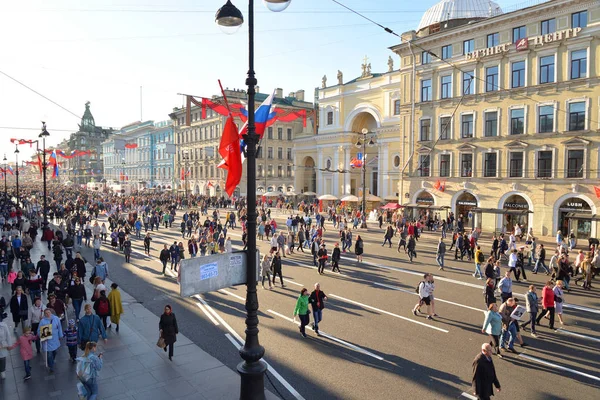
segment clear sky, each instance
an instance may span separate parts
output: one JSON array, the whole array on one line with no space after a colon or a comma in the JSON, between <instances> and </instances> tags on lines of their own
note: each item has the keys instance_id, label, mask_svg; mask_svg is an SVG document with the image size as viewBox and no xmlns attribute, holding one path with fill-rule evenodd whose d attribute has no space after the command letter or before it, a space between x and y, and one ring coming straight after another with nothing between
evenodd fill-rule
<instances>
[{"instance_id":1,"label":"clear sky","mask_svg":"<svg viewBox=\"0 0 600 400\"><path fill-rule=\"evenodd\" d=\"M225 35L214 23L215 13L227 0L31 0L0 2L0 44L0 142L10 160L14 159L10 138L36 138L43 119L51 135L48 144L55 145L75 130L88 100L97 125L117 128L140 119L140 86L143 86L143 119L166 120L173 107L182 106L184 100L176 93L188 93L206 97L219 93L217 79L221 79L225 87L243 89L247 70L247 22L235 35ZM306 99L310 101L324 74L328 76L328 84L334 84L338 68L346 81L360 76L362 59L368 55L374 73L387 71L388 47L398 43L398 39L329 0L294 0L285 12L277 13L269 12L260 0L255 0L255 67L261 92L269 92L278 86L286 93L302 89L306 90ZM437 2L433 0L414 2L391 0L339 0L399 34L416 28L424 11ZM56 102L76 115L67 112L1 74L6 73ZM231 0L246 16L248 0ZM20 146L21 156L30 154L28 146ZM501 5L513 3L500 1Z\"/></svg>"}]
</instances>

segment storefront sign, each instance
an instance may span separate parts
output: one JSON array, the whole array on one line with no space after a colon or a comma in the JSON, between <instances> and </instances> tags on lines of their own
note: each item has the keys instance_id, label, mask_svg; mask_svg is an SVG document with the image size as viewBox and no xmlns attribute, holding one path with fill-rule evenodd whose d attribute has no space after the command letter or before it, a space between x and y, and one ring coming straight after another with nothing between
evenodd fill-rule
<instances>
[{"instance_id":1,"label":"storefront sign","mask_svg":"<svg viewBox=\"0 0 600 400\"><path fill-rule=\"evenodd\" d=\"M457 203L457 205L462 206L468 206L477 207L477 203L476 201L468 200L458 200Z\"/></svg>"},{"instance_id":2,"label":"storefront sign","mask_svg":"<svg viewBox=\"0 0 600 400\"><path fill-rule=\"evenodd\" d=\"M529 49L530 42L534 46L542 46L546 44L576 37L581 32L582 28L578 27L576 28L571 28L543 35L536 36L529 38L522 38L514 44L517 51L523 51ZM506 43L501 45L486 48L467 53L465 56L465 60L474 60L485 57L500 54L507 53L510 49L512 43Z\"/></svg>"},{"instance_id":3,"label":"storefront sign","mask_svg":"<svg viewBox=\"0 0 600 400\"><path fill-rule=\"evenodd\" d=\"M528 209L529 207L527 203L521 203L509 202L505 202L504 204L504 208L509 209Z\"/></svg>"},{"instance_id":4,"label":"storefront sign","mask_svg":"<svg viewBox=\"0 0 600 400\"><path fill-rule=\"evenodd\" d=\"M584 207L584 202L570 201L564 204L564 205L569 208L579 209L583 209Z\"/></svg>"},{"instance_id":5,"label":"storefront sign","mask_svg":"<svg viewBox=\"0 0 600 400\"><path fill-rule=\"evenodd\" d=\"M420 197L416 199L416 203L419 204L434 204L434 199L432 198L424 197Z\"/></svg>"}]
</instances>

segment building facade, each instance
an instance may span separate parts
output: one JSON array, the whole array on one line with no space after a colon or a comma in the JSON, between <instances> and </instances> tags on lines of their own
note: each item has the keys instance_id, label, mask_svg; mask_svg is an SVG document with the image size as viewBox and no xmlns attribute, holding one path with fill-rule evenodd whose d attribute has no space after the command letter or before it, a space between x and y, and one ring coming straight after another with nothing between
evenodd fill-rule
<instances>
[{"instance_id":1,"label":"building facade","mask_svg":"<svg viewBox=\"0 0 600 400\"><path fill-rule=\"evenodd\" d=\"M340 198L346 195L361 195L363 186L363 168L352 168L351 163L355 159L366 160L366 187L369 193L384 198L398 200L398 184L402 165L401 140L399 128L400 118L397 100L400 98L400 75L393 67L393 60L388 61L388 71L384 73L372 73L370 63L365 59L362 65L362 73L359 77L344 83L342 72L338 71L336 85L327 86L327 78L323 77L321 88L317 89L319 123L318 135L308 134L297 137L295 147L296 186L299 192L315 192L320 195L331 194ZM362 146L363 139L370 145ZM363 130L369 133L363 135Z\"/></svg>"},{"instance_id":2,"label":"building facade","mask_svg":"<svg viewBox=\"0 0 600 400\"><path fill-rule=\"evenodd\" d=\"M127 181L133 189L154 188L161 190L172 190L174 182L174 163L173 128L171 121L156 122L150 120L126 125L118 131L108 140L102 144L104 155L104 169L105 179L110 182Z\"/></svg>"},{"instance_id":3,"label":"building facade","mask_svg":"<svg viewBox=\"0 0 600 400\"><path fill-rule=\"evenodd\" d=\"M194 105L190 112L191 117L190 126L186 125L186 108L175 108L170 115L175 125L175 136L177 148L176 169L179 175L177 181L178 191L213 196L221 196L225 194L226 171L217 167L221 160L218 150L221 136L226 117L210 109L206 110L206 118L202 120L202 110ZM293 160L294 139L301 135L312 134L312 120L308 120L305 128L301 119L288 122L276 121L273 125L267 128L257 153L257 191L262 193L275 191L288 192L297 190L294 182L295 168ZM304 109L312 111L314 104L304 101L304 91L299 91L284 97L281 89L277 89L272 106L284 109ZM230 104L244 102L247 96L244 90L224 90ZM243 176L233 196L246 196L247 170L243 167ZM269 94L256 93L256 108L267 98ZM235 121L238 129L243 126L243 122L236 117ZM212 100L221 101L221 97L214 96ZM182 180L181 170L184 176Z\"/></svg>"},{"instance_id":4,"label":"building facade","mask_svg":"<svg viewBox=\"0 0 600 400\"><path fill-rule=\"evenodd\" d=\"M572 228L580 239L599 236L597 209L600 204L593 189L600 176L600 121L600 90L598 77L600 70L600 3L593 1L563 0L549 1L506 14L492 3L483 0L468 15L459 13L467 0L445 0L426 12L417 30L404 33L402 43L390 49L400 58L400 95L398 99L400 138L408 137L401 151L407 155L408 166L401 178L399 191L405 201L415 208L446 207L467 219L469 226L482 227L484 231L510 230L517 223L533 228L535 235L551 236L561 229L565 234ZM453 3L457 12L446 13L448 3Z\"/></svg>"}]
</instances>

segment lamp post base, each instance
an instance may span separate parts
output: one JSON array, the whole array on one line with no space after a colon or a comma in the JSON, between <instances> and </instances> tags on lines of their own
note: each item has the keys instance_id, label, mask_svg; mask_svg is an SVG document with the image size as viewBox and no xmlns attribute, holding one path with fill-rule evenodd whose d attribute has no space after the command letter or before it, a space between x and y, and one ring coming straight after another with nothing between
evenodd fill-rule
<instances>
[{"instance_id":1,"label":"lamp post base","mask_svg":"<svg viewBox=\"0 0 600 400\"><path fill-rule=\"evenodd\" d=\"M264 376L267 370L267 366L265 362L261 360L250 363L244 361L237 365L237 369L241 377L240 400L265 400L264 381Z\"/></svg>"}]
</instances>

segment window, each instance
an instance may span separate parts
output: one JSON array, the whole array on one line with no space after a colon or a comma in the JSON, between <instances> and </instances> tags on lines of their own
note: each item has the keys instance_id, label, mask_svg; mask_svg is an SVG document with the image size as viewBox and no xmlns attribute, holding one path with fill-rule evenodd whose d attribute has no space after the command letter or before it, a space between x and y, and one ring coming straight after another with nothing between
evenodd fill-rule
<instances>
[{"instance_id":1,"label":"window","mask_svg":"<svg viewBox=\"0 0 600 400\"><path fill-rule=\"evenodd\" d=\"M430 141L431 139L431 119L422 119L420 122L420 141Z\"/></svg>"},{"instance_id":2,"label":"window","mask_svg":"<svg viewBox=\"0 0 600 400\"><path fill-rule=\"evenodd\" d=\"M442 140L446 140L450 139L451 127L451 117L441 117L440 120L440 135L439 139Z\"/></svg>"},{"instance_id":3,"label":"window","mask_svg":"<svg viewBox=\"0 0 600 400\"><path fill-rule=\"evenodd\" d=\"M292 166L288 165L286 168L286 176L288 177L292 177Z\"/></svg>"},{"instance_id":4,"label":"window","mask_svg":"<svg viewBox=\"0 0 600 400\"><path fill-rule=\"evenodd\" d=\"M400 157L399 155L395 155L393 159L393 164L394 168L399 168L400 164Z\"/></svg>"},{"instance_id":5,"label":"window","mask_svg":"<svg viewBox=\"0 0 600 400\"><path fill-rule=\"evenodd\" d=\"M554 132L554 106L541 106L538 108L539 112L539 119L538 124L539 128L538 129L539 133L545 133Z\"/></svg>"},{"instance_id":6,"label":"window","mask_svg":"<svg viewBox=\"0 0 600 400\"><path fill-rule=\"evenodd\" d=\"M400 113L400 100L395 100L394 103L394 109L393 114L395 115L399 115Z\"/></svg>"},{"instance_id":7,"label":"window","mask_svg":"<svg viewBox=\"0 0 600 400\"><path fill-rule=\"evenodd\" d=\"M452 45L442 46L441 58L444 60L452 57Z\"/></svg>"},{"instance_id":8,"label":"window","mask_svg":"<svg viewBox=\"0 0 600 400\"><path fill-rule=\"evenodd\" d=\"M277 127L277 139L279 140L283 140L283 128L279 127L278 129Z\"/></svg>"},{"instance_id":9,"label":"window","mask_svg":"<svg viewBox=\"0 0 600 400\"><path fill-rule=\"evenodd\" d=\"M273 129L272 127L268 127L267 130L267 138L270 140L274 139L273 138Z\"/></svg>"},{"instance_id":10,"label":"window","mask_svg":"<svg viewBox=\"0 0 600 400\"><path fill-rule=\"evenodd\" d=\"M466 54L474 51L474 39L471 39L463 41L463 55L467 55Z\"/></svg>"},{"instance_id":11,"label":"window","mask_svg":"<svg viewBox=\"0 0 600 400\"><path fill-rule=\"evenodd\" d=\"M288 141L292 141L293 139L293 135L292 130L293 129L289 128L287 130L287 139Z\"/></svg>"},{"instance_id":12,"label":"window","mask_svg":"<svg viewBox=\"0 0 600 400\"><path fill-rule=\"evenodd\" d=\"M490 67L486 68L486 92L489 92L498 90L498 66L492 66L494 67Z\"/></svg>"},{"instance_id":13,"label":"window","mask_svg":"<svg viewBox=\"0 0 600 400\"><path fill-rule=\"evenodd\" d=\"M419 176L423 177L427 177L430 176L430 156L428 155L420 155L419 158L419 165L418 169L419 173Z\"/></svg>"},{"instance_id":14,"label":"window","mask_svg":"<svg viewBox=\"0 0 600 400\"><path fill-rule=\"evenodd\" d=\"M572 14L571 23L571 27L574 28L582 28L587 27L587 20L588 16L587 14L587 10L582 11L578 12Z\"/></svg>"},{"instance_id":15,"label":"window","mask_svg":"<svg viewBox=\"0 0 600 400\"><path fill-rule=\"evenodd\" d=\"M283 159L283 148L279 147L277 151L277 157L279 160Z\"/></svg>"},{"instance_id":16,"label":"window","mask_svg":"<svg viewBox=\"0 0 600 400\"><path fill-rule=\"evenodd\" d=\"M292 160L292 148L287 148L287 160Z\"/></svg>"},{"instance_id":17,"label":"window","mask_svg":"<svg viewBox=\"0 0 600 400\"><path fill-rule=\"evenodd\" d=\"M541 22L541 34L543 35L551 33L554 33L556 30L556 20L554 19L549 19Z\"/></svg>"},{"instance_id":18,"label":"window","mask_svg":"<svg viewBox=\"0 0 600 400\"><path fill-rule=\"evenodd\" d=\"M525 86L525 61L520 61L512 63L512 88L516 88Z\"/></svg>"},{"instance_id":19,"label":"window","mask_svg":"<svg viewBox=\"0 0 600 400\"><path fill-rule=\"evenodd\" d=\"M492 34L488 34L487 37L487 46L488 48L497 46L500 44L499 41L499 33L494 33Z\"/></svg>"},{"instance_id":20,"label":"window","mask_svg":"<svg viewBox=\"0 0 600 400\"><path fill-rule=\"evenodd\" d=\"M575 102L569 104L569 131L574 131L585 130L585 121L586 115L585 106L585 102Z\"/></svg>"},{"instance_id":21,"label":"window","mask_svg":"<svg viewBox=\"0 0 600 400\"><path fill-rule=\"evenodd\" d=\"M571 52L571 79L585 78L587 75L587 49L578 50Z\"/></svg>"},{"instance_id":22,"label":"window","mask_svg":"<svg viewBox=\"0 0 600 400\"><path fill-rule=\"evenodd\" d=\"M427 51L423 51L421 57L421 63L422 65L429 64L431 61L431 56L429 52Z\"/></svg>"},{"instance_id":23,"label":"window","mask_svg":"<svg viewBox=\"0 0 600 400\"><path fill-rule=\"evenodd\" d=\"M485 153L484 158L484 177L496 177L497 175L497 153L493 152L489 153Z\"/></svg>"},{"instance_id":24,"label":"window","mask_svg":"<svg viewBox=\"0 0 600 400\"><path fill-rule=\"evenodd\" d=\"M552 178L552 161L553 155L552 151L538 151L537 175L538 178Z\"/></svg>"},{"instance_id":25,"label":"window","mask_svg":"<svg viewBox=\"0 0 600 400\"><path fill-rule=\"evenodd\" d=\"M333 125L333 113L334 112L331 111L327 112L327 125Z\"/></svg>"},{"instance_id":26,"label":"window","mask_svg":"<svg viewBox=\"0 0 600 400\"><path fill-rule=\"evenodd\" d=\"M524 108L519 108L510 110L510 119L511 123L510 132L511 135L524 134Z\"/></svg>"},{"instance_id":27,"label":"window","mask_svg":"<svg viewBox=\"0 0 600 400\"><path fill-rule=\"evenodd\" d=\"M463 73L463 94L474 94L475 90L474 75L474 71L466 71L464 72Z\"/></svg>"},{"instance_id":28,"label":"window","mask_svg":"<svg viewBox=\"0 0 600 400\"><path fill-rule=\"evenodd\" d=\"M279 177L283 177L283 166L279 165L278 167L277 165L277 176Z\"/></svg>"},{"instance_id":29,"label":"window","mask_svg":"<svg viewBox=\"0 0 600 400\"><path fill-rule=\"evenodd\" d=\"M567 150L567 178L583 178L583 168L584 154L584 150Z\"/></svg>"},{"instance_id":30,"label":"window","mask_svg":"<svg viewBox=\"0 0 600 400\"><path fill-rule=\"evenodd\" d=\"M441 80L441 98L444 99L450 98L452 93L451 94L452 88L452 78L451 74L446 76L442 76L440 82Z\"/></svg>"},{"instance_id":31,"label":"window","mask_svg":"<svg viewBox=\"0 0 600 400\"><path fill-rule=\"evenodd\" d=\"M432 100L432 96L431 79L424 79L426 80L421 80L421 102L431 101Z\"/></svg>"},{"instance_id":32,"label":"window","mask_svg":"<svg viewBox=\"0 0 600 400\"><path fill-rule=\"evenodd\" d=\"M258 177L260 177L264 176L263 166L262 165L258 165L257 173Z\"/></svg>"},{"instance_id":33,"label":"window","mask_svg":"<svg viewBox=\"0 0 600 400\"><path fill-rule=\"evenodd\" d=\"M540 74L540 79L539 83L541 84L554 82L554 75L555 75L554 71L555 57L554 55L549 55L551 56L540 57L539 62L540 60L540 69L539 76Z\"/></svg>"},{"instance_id":34,"label":"window","mask_svg":"<svg viewBox=\"0 0 600 400\"><path fill-rule=\"evenodd\" d=\"M473 155L471 154L461 154L461 177L472 177L472 171Z\"/></svg>"},{"instance_id":35,"label":"window","mask_svg":"<svg viewBox=\"0 0 600 400\"><path fill-rule=\"evenodd\" d=\"M273 165L268 165L267 172L267 176L269 177L273 177Z\"/></svg>"},{"instance_id":36,"label":"window","mask_svg":"<svg viewBox=\"0 0 600 400\"><path fill-rule=\"evenodd\" d=\"M464 138L472 138L473 136L473 114L466 114L461 116L461 137Z\"/></svg>"},{"instance_id":37,"label":"window","mask_svg":"<svg viewBox=\"0 0 600 400\"><path fill-rule=\"evenodd\" d=\"M498 118L498 114L497 110L492 112L485 112L485 123L484 136L487 137L493 137L497 136Z\"/></svg>"},{"instance_id":38,"label":"window","mask_svg":"<svg viewBox=\"0 0 600 400\"><path fill-rule=\"evenodd\" d=\"M524 152L509 152L509 177L523 177L523 168Z\"/></svg>"},{"instance_id":39,"label":"window","mask_svg":"<svg viewBox=\"0 0 600 400\"><path fill-rule=\"evenodd\" d=\"M512 36L513 42L513 43L517 43L520 39L525 38L526 38L526 26L519 26L521 27L517 27L513 28Z\"/></svg>"},{"instance_id":40,"label":"window","mask_svg":"<svg viewBox=\"0 0 600 400\"><path fill-rule=\"evenodd\" d=\"M449 177L450 175L450 155L448 154L441 154L440 157L440 169L439 173L440 177Z\"/></svg>"},{"instance_id":41,"label":"window","mask_svg":"<svg viewBox=\"0 0 600 400\"><path fill-rule=\"evenodd\" d=\"M273 159L273 149L272 147L268 147L267 154L267 158L269 159Z\"/></svg>"}]
</instances>

